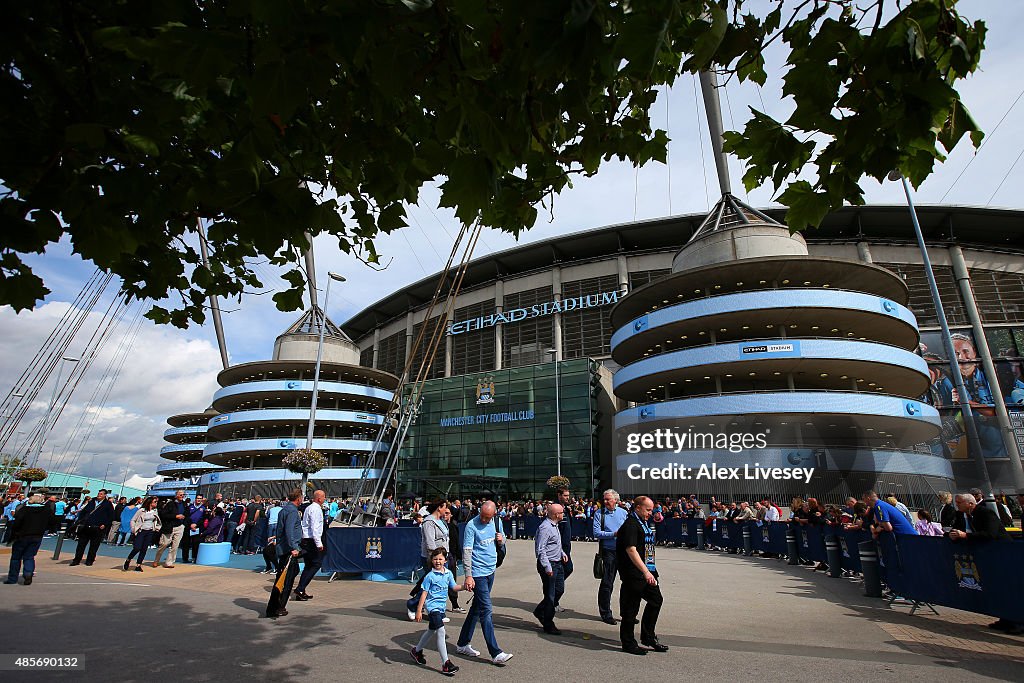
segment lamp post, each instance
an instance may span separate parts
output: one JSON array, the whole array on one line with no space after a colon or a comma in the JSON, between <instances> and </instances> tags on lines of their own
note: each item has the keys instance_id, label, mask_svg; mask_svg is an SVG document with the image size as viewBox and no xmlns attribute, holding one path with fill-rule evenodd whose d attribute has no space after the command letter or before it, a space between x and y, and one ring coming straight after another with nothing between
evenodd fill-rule
<instances>
[{"instance_id":1,"label":"lamp post","mask_svg":"<svg viewBox=\"0 0 1024 683\"><path fill-rule=\"evenodd\" d=\"M119 499L123 495L123 491L127 477L128 471L128 465L125 465L124 474L120 488L118 496Z\"/></svg>"},{"instance_id":2,"label":"lamp post","mask_svg":"<svg viewBox=\"0 0 1024 683\"><path fill-rule=\"evenodd\" d=\"M111 463L108 463L106 467L105 472L101 481L101 488L106 488L107 481L107 477L109 473L109 468L111 467Z\"/></svg>"},{"instance_id":3,"label":"lamp post","mask_svg":"<svg viewBox=\"0 0 1024 683\"><path fill-rule=\"evenodd\" d=\"M318 389L327 317L326 313L329 300L329 293L332 280L342 282L347 279L339 274L330 271L324 299L324 305L321 311L323 318L320 325L319 337L317 349L317 355L315 364L310 413L307 432L306 445L306 450L312 450L312 446L318 395ZM305 489L308 479L308 473L303 473L301 488L305 496Z\"/></svg>"},{"instance_id":4,"label":"lamp post","mask_svg":"<svg viewBox=\"0 0 1024 683\"><path fill-rule=\"evenodd\" d=\"M968 440L968 449L973 455L983 482L986 498L985 503L995 510L995 502L990 478L970 403L970 396L966 389L959 366L958 357L953 344L948 323L939 293L931 263L907 180L899 171L894 170L887 175L890 181L901 180L907 201L918 246L920 251L937 317L942 333L943 346L948 359L953 380L957 393L957 403L961 409Z\"/></svg>"},{"instance_id":5,"label":"lamp post","mask_svg":"<svg viewBox=\"0 0 1024 683\"><path fill-rule=\"evenodd\" d=\"M561 476L561 453L560 430L560 416L559 377L559 369L557 357L557 349L547 349L546 353L551 356L555 366L555 390L556 412L556 471L557 475Z\"/></svg>"},{"instance_id":6,"label":"lamp post","mask_svg":"<svg viewBox=\"0 0 1024 683\"><path fill-rule=\"evenodd\" d=\"M76 363L80 361L80 358L74 358L63 356L61 360L49 407L45 416L41 431L39 437L39 441L36 454L31 463L32 467L38 463L44 443L53 425L50 421L50 418L54 408L64 364L64 362L71 362Z\"/></svg>"}]
</instances>

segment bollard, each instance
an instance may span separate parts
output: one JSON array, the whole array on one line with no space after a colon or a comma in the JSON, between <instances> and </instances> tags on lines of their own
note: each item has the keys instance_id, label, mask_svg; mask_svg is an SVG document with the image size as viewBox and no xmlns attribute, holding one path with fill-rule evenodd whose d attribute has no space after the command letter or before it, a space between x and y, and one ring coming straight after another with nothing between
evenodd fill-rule
<instances>
[{"instance_id":1,"label":"bollard","mask_svg":"<svg viewBox=\"0 0 1024 683\"><path fill-rule=\"evenodd\" d=\"M788 560L788 565L795 565L799 564L799 551L796 531L791 524L787 529L786 533Z\"/></svg>"},{"instance_id":2,"label":"bollard","mask_svg":"<svg viewBox=\"0 0 1024 683\"><path fill-rule=\"evenodd\" d=\"M864 578L865 596L870 597L882 597L882 589L879 571L877 548L874 541L863 541L858 544L858 550L862 568L862 573Z\"/></svg>"},{"instance_id":3,"label":"bollard","mask_svg":"<svg viewBox=\"0 0 1024 683\"><path fill-rule=\"evenodd\" d=\"M65 532L62 531L58 536L55 548L52 559L59 561L63 543L65 538Z\"/></svg>"},{"instance_id":4,"label":"bollard","mask_svg":"<svg viewBox=\"0 0 1024 683\"><path fill-rule=\"evenodd\" d=\"M702 525L697 525L697 549L701 550L705 549L704 531Z\"/></svg>"},{"instance_id":5,"label":"bollard","mask_svg":"<svg viewBox=\"0 0 1024 683\"><path fill-rule=\"evenodd\" d=\"M748 526L745 525L743 528L743 542L744 554L747 556L753 556L752 539L751 532Z\"/></svg>"},{"instance_id":6,"label":"bollard","mask_svg":"<svg viewBox=\"0 0 1024 683\"><path fill-rule=\"evenodd\" d=\"M513 540L517 539L517 520L512 518L511 525L511 537Z\"/></svg>"},{"instance_id":7,"label":"bollard","mask_svg":"<svg viewBox=\"0 0 1024 683\"><path fill-rule=\"evenodd\" d=\"M838 539L834 537L826 537L825 542L826 552L829 569L829 575L834 578L839 578L841 575L841 558L840 545Z\"/></svg>"}]
</instances>

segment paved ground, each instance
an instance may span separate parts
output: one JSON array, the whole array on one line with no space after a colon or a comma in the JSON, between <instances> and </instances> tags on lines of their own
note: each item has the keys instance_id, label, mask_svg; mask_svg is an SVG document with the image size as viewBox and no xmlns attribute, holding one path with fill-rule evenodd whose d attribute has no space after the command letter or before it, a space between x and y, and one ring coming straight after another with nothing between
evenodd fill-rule
<instances>
[{"instance_id":1,"label":"paved ground","mask_svg":"<svg viewBox=\"0 0 1024 683\"><path fill-rule=\"evenodd\" d=\"M617 629L596 619L596 582L588 575L593 544L575 545L579 570L569 581L563 605L570 609L557 621L565 633L558 638L541 633L530 612L540 596L530 541L514 541L494 587L499 643L516 657L502 670L483 659L456 658L462 681L600 681L689 677L708 680L755 678L761 681L812 681L849 679L947 681L970 679L1019 681L1024 667L1024 640L986 630L987 617L940 608L940 616L908 615L909 607L886 608L881 601L864 598L858 584L774 561L681 549L660 549L658 558L666 601L659 627L660 638L672 651L639 658L619 653ZM0 586L0 654L80 655L86 676L107 675L119 681L228 680L249 677L265 681L331 680L384 681L439 677L437 655L428 651L429 671L416 666L407 653L423 628L404 619L404 604L409 585L318 578L310 590L314 601L289 604L291 615L274 622L262 617L271 578L233 569L190 566L122 573L116 558L101 556L93 567L68 567L69 553L59 563L40 553L37 579L32 586ZM83 674L0 672L0 681L81 680ZM451 647L464 617L453 613L448 638ZM479 632L473 644L484 650Z\"/></svg>"}]
</instances>

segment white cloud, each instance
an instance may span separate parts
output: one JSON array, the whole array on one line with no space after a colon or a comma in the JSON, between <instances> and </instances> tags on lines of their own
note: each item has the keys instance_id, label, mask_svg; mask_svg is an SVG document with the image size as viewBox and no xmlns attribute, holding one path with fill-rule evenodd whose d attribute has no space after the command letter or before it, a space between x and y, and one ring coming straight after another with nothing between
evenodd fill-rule
<instances>
[{"instance_id":1,"label":"white cloud","mask_svg":"<svg viewBox=\"0 0 1024 683\"><path fill-rule=\"evenodd\" d=\"M122 369L104 405L91 404L107 368L127 343L129 320L117 322L104 346L100 348L46 441L40 463L45 467L99 477L107 472L109 481L127 475L153 477L157 465L165 461L158 456L168 416L184 412L201 412L208 406L217 387L216 375L220 368L219 354L208 340L189 338L195 331L189 333L144 322L129 351ZM16 314L8 307L0 307L0 326L18 333L0 336L0 387L11 387L70 304L52 301L33 311ZM55 373L41 390L18 428L26 433L19 439L24 442L48 409L53 385L57 378ZM101 313L92 312L67 353L81 358L88 337L101 321ZM71 364L66 364L61 383L66 381ZM87 443L81 445L91 423L93 427Z\"/></svg>"}]
</instances>

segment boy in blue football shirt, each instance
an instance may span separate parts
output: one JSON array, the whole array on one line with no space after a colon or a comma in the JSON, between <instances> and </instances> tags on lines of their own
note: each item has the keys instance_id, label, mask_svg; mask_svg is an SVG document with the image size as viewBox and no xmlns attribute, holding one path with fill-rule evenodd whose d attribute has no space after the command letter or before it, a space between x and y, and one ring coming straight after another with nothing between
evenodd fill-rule
<instances>
[{"instance_id":1,"label":"boy in blue football shirt","mask_svg":"<svg viewBox=\"0 0 1024 683\"><path fill-rule=\"evenodd\" d=\"M415 617L416 621L422 621L424 610L428 613L428 630L424 632L418 643L411 651L413 659L420 664L427 664L423 651L433 635L435 639L442 663L441 673L452 677L459 669L448 657L446 645L446 636L444 622L449 590L462 591L464 585L456 584L453 574L446 566L447 551L440 547L431 551L431 558L432 569L423 580L421 594Z\"/></svg>"}]
</instances>

